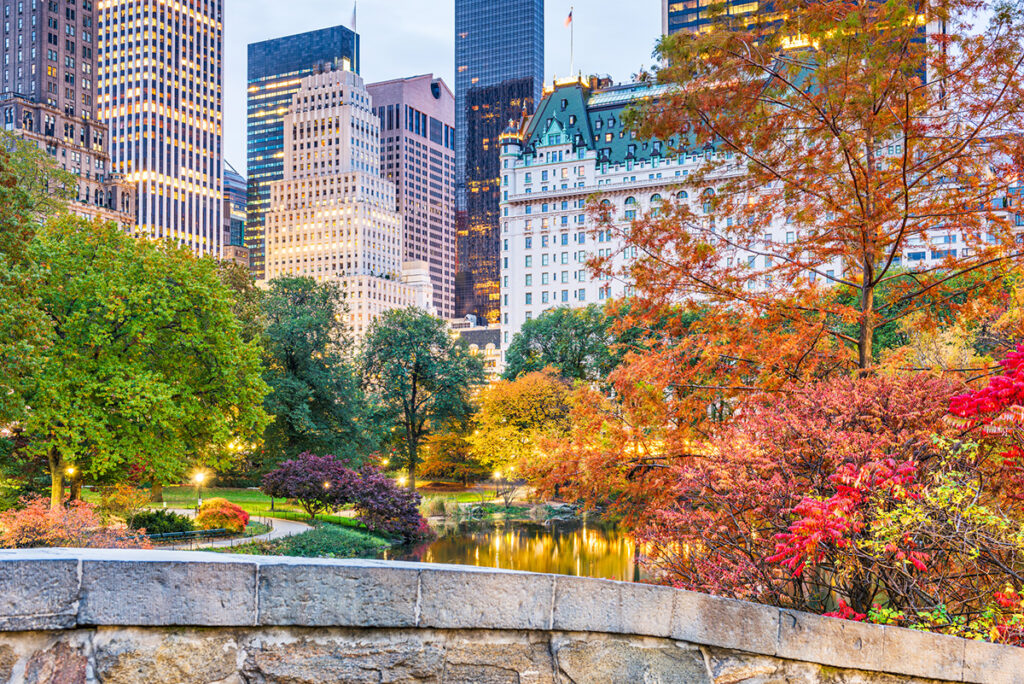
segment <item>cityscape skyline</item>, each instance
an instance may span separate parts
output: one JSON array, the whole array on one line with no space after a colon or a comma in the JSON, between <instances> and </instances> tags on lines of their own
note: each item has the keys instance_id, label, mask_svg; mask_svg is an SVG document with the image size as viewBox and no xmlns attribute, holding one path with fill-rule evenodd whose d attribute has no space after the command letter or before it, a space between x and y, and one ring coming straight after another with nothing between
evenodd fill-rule
<instances>
[{"instance_id":1,"label":"cityscape skyline","mask_svg":"<svg viewBox=\"0 0 1024 684\"><path fill-rule=\"evenodd\" d=\"M414 0L400 0L387 4L365 0L358 5L357 30L361 40L361 74L367 83L432 73L454 90L454 0L426 5ZM341 24L350 26L353 4L314 0L283 4L268 0L225 0L224 158L238 169L245 168L246 142L246 58L248 44ZM655 0L636 7L604 0L593 0L585 4L576 2L574 12L576 69L584 73L609 74L615 82L628 81L631 75L652 62L651 54L661 31L661 3ZM565 77L570 68L569 31L563 26L571 3L547 1L545 11L545 83L554 76Z\"/></svg>"}]
</instances>

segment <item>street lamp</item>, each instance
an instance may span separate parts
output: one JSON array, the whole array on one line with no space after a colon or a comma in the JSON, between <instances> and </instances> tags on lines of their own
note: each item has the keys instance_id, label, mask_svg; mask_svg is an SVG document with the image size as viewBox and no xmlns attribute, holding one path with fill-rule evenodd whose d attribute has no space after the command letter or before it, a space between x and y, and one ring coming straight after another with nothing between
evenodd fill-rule
<instances>
[{"instance_id":1,"label":"street lamp","mask_svg":"<svg viewBox=\"0 0 1024 684\"><path fill-rule=\"evenodd\" d=\"M193 481L195 482L197 490L197 499L198 501L197 508L201 508L202 504L202 486L207 477L205 472L200 471L195 473L193 476Z\"/></svg>"}]
</instances>

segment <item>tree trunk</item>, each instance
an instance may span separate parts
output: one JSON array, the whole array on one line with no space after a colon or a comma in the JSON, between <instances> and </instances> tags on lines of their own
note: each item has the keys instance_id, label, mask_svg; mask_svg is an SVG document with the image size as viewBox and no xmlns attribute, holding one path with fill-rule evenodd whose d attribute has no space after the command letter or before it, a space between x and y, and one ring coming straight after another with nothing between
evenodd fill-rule
<instances>
[{"instance_id":1,"label":"tree trunk","mask_svg":"<svg viewBox=\"0 0 1024 684\"><path fill-rule=\"evenodd\" d=\"M72 478L70 484L70 496L71 500L81 500L82 480L80 472L76 472Z\"/></svg>"},{"instance_id":2,"label":"tree trunk","mask_svg":"<svg viewBox=\"0 0 1024 684\"><path fill-rule=\"evenodd\" d=\"M151 485L150 492L150 498L151 502L159 503L163 503L162 487L162 483L158 481L153 481Z\"/></svg>"},{"instance_id":3,"label":"tree trunk","mask_svg":"<svg viewBox=\"0 0 1024 684\"><path fill-rule=\"evenodd\" d=\"M861 315L858 345L858 365L863 376L873 363L873 337L875 325L873 313L874 302L873 271L873 265L865 264L861 286Z\"/></svg>"},{"instance_id":4,"label":"tree trunk","mask_svg":"<svg viewBox=\"0 0 1024 684\"><path fill-rule=\"evenodd\" d=\"M63 505L63 493L64 462L62 456L55 448L51 448L48 453L48 465L51 477L51 509L55 510L59 508Z\"/></svg>"},{"instance_id":5,"label":"tree trunk","mask_svg":"<svg viewBox=\"0 0 1024 684\"><path fill-rule=\"evenodd\" d=\"M409 477L409 483L408 481L409 490L415 492L416 490L416 467L418 458L418 444L416 438L412 437L409 443L408 465Z\"/></svg>"}]
</instances>

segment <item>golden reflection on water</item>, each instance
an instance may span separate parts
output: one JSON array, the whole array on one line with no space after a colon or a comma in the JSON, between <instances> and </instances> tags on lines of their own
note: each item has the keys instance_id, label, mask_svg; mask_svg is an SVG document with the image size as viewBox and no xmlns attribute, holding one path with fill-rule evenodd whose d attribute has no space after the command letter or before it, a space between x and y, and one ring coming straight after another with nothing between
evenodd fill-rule
<instances>
[{"instance_id":1,"label":"golden reflection on water","mask_svg":"<svg viewBox=\"0 0 1024 684\"><path fill-rule=\"evenodd\" d=\"M632 581L644 578L635 563L636 546L628 536L617 529L588 526L545 525L524 523L498 523L493 526L468 527L464 525L439 530L439 538L403 554L406 559L433 563L464 564L486 567Z\"/></svg>"}]
</instances>

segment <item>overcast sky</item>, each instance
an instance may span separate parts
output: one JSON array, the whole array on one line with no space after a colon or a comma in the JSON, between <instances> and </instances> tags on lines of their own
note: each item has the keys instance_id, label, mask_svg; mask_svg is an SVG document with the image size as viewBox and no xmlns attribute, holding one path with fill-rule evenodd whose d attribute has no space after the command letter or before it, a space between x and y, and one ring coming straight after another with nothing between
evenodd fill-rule
<instances>
[{"instance_id":1,"label":"overcast sky","mask_svg":"<svg viewBox=\"0 0 1024 684\"><path fill-rule=\"evenodd\" d=\"M570 70L569 30L563 25L571 3L574 7L576 69L585 73L609 74L617 82L628 80L631 75L652 62L651 53L661 31L660 0L578 0L574 1L546 0L546 58L545 81L549 83L554 75L565 77ZM359 0L357 30L361 34L362 76L369 82L427 73L442 77L454 91L454 0ZM351 25L353 0L226 0L225 33L225 157L245 176L245 134L246 51L249 43L340 24Z\"/></svg>"}]
</instances>

